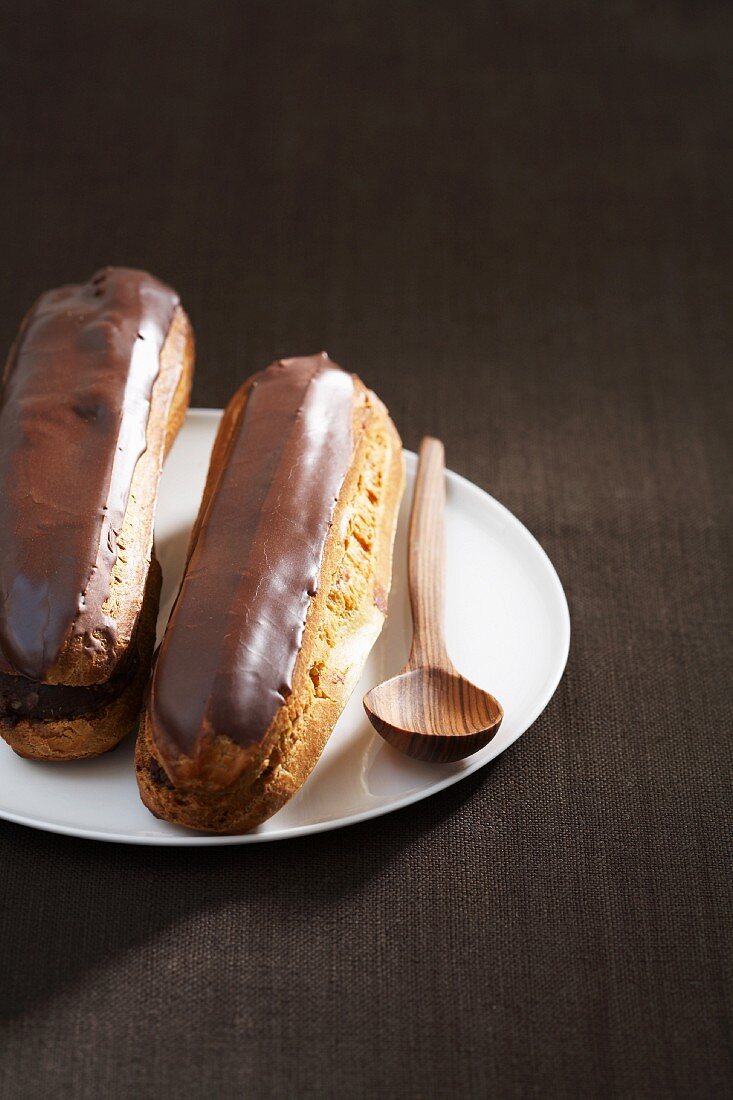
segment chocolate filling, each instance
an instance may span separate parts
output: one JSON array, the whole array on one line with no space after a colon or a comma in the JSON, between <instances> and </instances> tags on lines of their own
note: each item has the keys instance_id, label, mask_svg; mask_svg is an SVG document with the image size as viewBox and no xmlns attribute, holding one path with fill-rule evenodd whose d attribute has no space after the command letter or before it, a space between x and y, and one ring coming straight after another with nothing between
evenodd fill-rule
<instances>
[{"instance_id":1,"label":"chocolate filling","mask_svg":"<svg viewBox=\"0 0 733 1100\"><path fill-rule=\"evenodd\" d=\"M175 789L168 776L155 757L150 757L149 772L152 780L156 785L165 787L172 790Z\"/></svg>"},{"instance_id":2,"label":"chocolate filling","mask_svg":"<svg viewBox=\"0 0 733 1100\"><path fill-rule=\"evenodd\" d=\"M132 681L139 667L139 652L134 644L122 663L107 682L88 686L75 686L59 684L46 684L21 676L12 675L0 672L0 721L16 725L19 720L50 721L66 718L71 719L96 712L116 699Z\"/></svg>"}]
</instances>

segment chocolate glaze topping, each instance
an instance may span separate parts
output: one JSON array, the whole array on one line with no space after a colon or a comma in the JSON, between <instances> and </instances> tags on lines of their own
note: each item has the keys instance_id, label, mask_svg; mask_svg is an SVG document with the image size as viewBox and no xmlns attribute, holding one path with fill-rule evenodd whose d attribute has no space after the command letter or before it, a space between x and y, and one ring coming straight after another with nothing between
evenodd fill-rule
<instances>
[{"instance_id":1,"label":"chocolate glaze topping","mask_svg":"<svg viewBox=\"0 0 733 1100\"><path fill-rule=\"evenodd\" d=\"M158 655L151 692L150 711L153 740L163 761L195 756L198 743L210 732L225 734L242 748L260 741L289 691L311 596L315 594L325 544L335 504L351 460L352 440L353 379L324 355L276 362L254 378L242 415L233 432L194 545L168 629Z\"/></svg>"},{"instance_id":2,"label":"chocolate glaze topping","mask_svg":"<svg viewBox=\"0 0 733 1100\"><path fill-rule=\"evenodd\" d=\"M82 635L87 650L99 648L101 637L115 643L115 625L103 612L135 466L145 448L151 393L159 368L159 356L179 300L174 292L147 273L123 268L105 268L84 285L65 286L42 295L26 319L7 362L0 402L0 671L41 680L57 660L69 632Z\"/></svg>"}]
</instances>

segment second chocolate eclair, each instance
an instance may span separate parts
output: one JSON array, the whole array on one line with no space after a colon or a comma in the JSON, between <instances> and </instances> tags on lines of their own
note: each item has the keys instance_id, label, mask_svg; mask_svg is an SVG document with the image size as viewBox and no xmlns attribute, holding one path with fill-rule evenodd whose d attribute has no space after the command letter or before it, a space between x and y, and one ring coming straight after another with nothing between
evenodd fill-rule
<instances>
[{"instance_id":1,"label":"second chocolate eclair","mask_svg":"<svg viewBox=\"0 0 733 1100\"><path fill-rule=\"evenodd\" d=\"M316 763L355 684L384 620L391 577L392 547L404 477L400 439L383 404L361 382L322 355L276 362L244 385L226 409L214 447L204 496L191 539L185 575L157 660L138 739L136 765L142 800L159 817L193 828L219 832L245 832L273 814L299 789Z\"/></svg>"}]
</instances>

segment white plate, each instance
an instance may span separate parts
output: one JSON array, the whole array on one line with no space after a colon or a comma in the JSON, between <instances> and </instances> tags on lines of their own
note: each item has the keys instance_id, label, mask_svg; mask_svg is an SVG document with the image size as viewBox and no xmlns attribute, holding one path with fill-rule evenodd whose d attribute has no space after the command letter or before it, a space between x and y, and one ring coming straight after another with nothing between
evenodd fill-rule
<instances>
[{"instance_id":1,"label":"white plate","mask_svg":"<svg viewBox=\"0 0 733 1100\"><path fill-rule=\"evenodd\" d=\"M506 712L498 734L486 748L464 762L437 765L414 761L396 752L375 733L363 712L362 697L372 686L400 670L408 654L411 626L406 580L406 532L417 458L407 453L407 484L396 540L394 577L387 624L365 667L364 674L311 777L294 798L271 819L249 835L219 837L194 833L154 819L139 800L132 763L133 737L104 757L70 764L46 764L20 759L0 740L0 817L41 829L100 840L153 845L203 845L244 844L292 837L337 828L404 807L463 779L499 755L534 722L552 697L566 664L570 634L569 612L562 586L546 554L525 527L499 503L461 476L448 472L446 530L447 552L446 635L453 660L466 676L498 697ZM197 510L220 411L192 409L165 465L156 526L157 551L164 575L159 631L165 625L179 581L189 530Z\"/></svg>"}]
</instances>

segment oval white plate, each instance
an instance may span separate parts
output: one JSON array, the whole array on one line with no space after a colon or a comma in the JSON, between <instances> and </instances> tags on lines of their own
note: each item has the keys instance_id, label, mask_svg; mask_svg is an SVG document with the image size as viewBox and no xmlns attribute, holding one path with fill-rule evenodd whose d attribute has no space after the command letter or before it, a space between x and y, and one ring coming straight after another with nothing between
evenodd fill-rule
<instances>
[{"instance_id":1,"label":"oval white plate","mask_svg":"<svg viewBox=\"0 0 733 1100\"><path fill-rule=\"evenodd\" d=\"M362 697L372 686L397 672L407 659L411 626L406 580L406 533L417 457L408 452L406 489L397 533L393 586L386 626L365 667L364 674L311 777L294 798L269 821L248 835L219 837L193 833L153 818L139 800L132 764L133 737L111 753L94 760L54 765L20 759L0 740L0 817L45 830L100 840L154 845L204 845L243 844L287 838L340 827L404 807L461 780L496 757L532 724L552 697L568 658L570 623L566 598L554 568L536 540L509 511L473 484L449 471L447 478L447 563L446 630L448 646L457 667L474 682L494 693L504 706L506 716L496 737L484 750L463 762L436 765L418 762L398 754L375 733L363 712ZM162 479L156 527L157 550L164 576L159 630L161 634L178 587L189 530L197 510L220 413L215 410L191 410L170 455Z\"/></svg>"}]
</instances>

